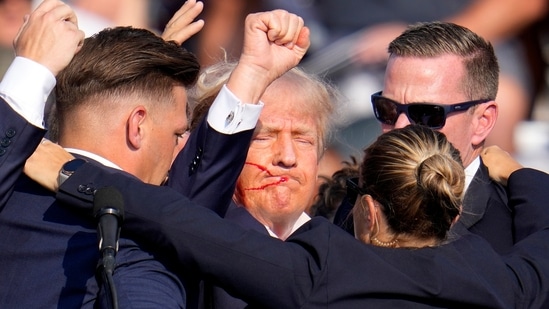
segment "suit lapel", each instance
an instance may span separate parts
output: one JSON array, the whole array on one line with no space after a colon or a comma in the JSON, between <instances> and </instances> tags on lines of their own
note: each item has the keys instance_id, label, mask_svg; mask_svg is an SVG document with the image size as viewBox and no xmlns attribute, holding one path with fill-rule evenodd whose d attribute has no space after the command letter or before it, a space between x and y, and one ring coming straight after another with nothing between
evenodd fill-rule
<instances>
[{"instance_id":1,"label":"suit lapel","mask_svg":"<svg viewBox=\"0 0 549 309\"><path fill-rule=\"evenodd\" d=\"M456 236L464 235L467 231L471 227L481 220L485 213L488 206L488 202L490 198L491 186L491 181L486 166L481 162L481 163L466 192L464 197L461 215L457 223L452 226L450 235L450 239Z\"/></svg>"}]
</instances>

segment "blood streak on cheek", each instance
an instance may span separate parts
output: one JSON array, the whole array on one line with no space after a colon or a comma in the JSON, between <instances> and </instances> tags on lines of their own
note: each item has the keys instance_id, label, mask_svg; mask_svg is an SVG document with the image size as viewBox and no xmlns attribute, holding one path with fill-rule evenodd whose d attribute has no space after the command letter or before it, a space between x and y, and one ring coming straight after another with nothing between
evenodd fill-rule
<instances>
[{"instance_id":1,"label":"blood streak on cheek","mask_svg":"<svg viewBox=\"0 0 549 309\"><path fill-rule=\"evenodd\" d=\"M254 163L249 162L245 162L246 165L249 165L254 166L260 170L267 173L267 175L272 176L273 176L271 172L265 167L261 165Z\"/></svg>"},{"instance_id":2,"label":"blood streak on cheek","mask_svg":"<svg viewBox=\"0 0 549 309\"><path fill-rule=\"evenodd\" d=\"M288 177L284 176L281 176L279 180L274 182L263 185L259 187L245 188L242 189L245 190L250 191L257 190L263 190L268 187L277 185L288 181ZM245 162L246 165L249 165L254 166L263 172L264 172L269 176L273 176L273 174L265 167L261 165L254 163L249 162Z\"/></svg>"}]
</instances>

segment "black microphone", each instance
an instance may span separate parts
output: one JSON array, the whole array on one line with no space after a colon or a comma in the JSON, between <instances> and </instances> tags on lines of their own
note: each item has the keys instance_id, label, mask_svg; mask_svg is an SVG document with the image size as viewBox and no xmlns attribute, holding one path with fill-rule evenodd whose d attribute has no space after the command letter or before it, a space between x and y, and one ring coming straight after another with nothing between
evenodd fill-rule
<instances>
[{"instance_id":1,"label":"black microphone","mask_svg":"<svg viewBox=\"0 0 549 309\"><path fill-rule=\"evenodd\" d=\"M103 259L103 265L107 273L113 273L115 262L114 258L118 250L118 242L120 234L120 230L124 215L124 204L122 194L114 187L105 187L97 190L94 196L94 205L93 210L94 216L98 221L98 231L99 247L100 253Z\"/></svg>"}]
</instances>

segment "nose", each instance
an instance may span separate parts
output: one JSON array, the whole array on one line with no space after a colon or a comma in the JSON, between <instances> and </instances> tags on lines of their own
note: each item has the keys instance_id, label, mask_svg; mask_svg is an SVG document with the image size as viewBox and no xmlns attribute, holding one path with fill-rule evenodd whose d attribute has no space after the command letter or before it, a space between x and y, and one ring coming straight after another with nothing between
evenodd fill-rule
<instances>
[{"instance_id":1,"label":"nose","mask_svg":"<svg viewBox=\"0 0 549 309\"><path fill-rule=\"evenodd\" d=\"M272 150L274 154L273 161L273 165L288 168L295 167L297 164L297 157L294 144L291 136L284 135L279 137L273 145L273 149Z\"/></svg>"},{"instance_id":2,"label":"nose","mask_svg":"<svg viewBox=\"0 0 549 309\"><path fill-rule=\"evenodd\" d=\"M405 113L400 113L395 123L394 127L395 129L399 128L403 128L410 124L412 124L411 123Z\"/></svg>"}]
</instances>

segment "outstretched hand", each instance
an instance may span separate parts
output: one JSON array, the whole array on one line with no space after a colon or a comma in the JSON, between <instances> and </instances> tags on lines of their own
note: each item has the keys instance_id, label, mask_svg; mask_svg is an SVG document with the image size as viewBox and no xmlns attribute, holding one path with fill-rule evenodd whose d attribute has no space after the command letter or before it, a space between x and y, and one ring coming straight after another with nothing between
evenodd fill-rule
<instances>
[{"instance_id":1,"label":"outstretched hand","mask_svg":"<svg viewBox=\"0 0 549 309\"><path fill-rule=\"evenodd\" d=\"M63 164L75 158L60 146L44 138L33 154L28 158L24 167L24 173L29 177L46 188L52 191L57 191L58 187L58 183L57 179Z\"/></svg>"},{"instance_id":2,"label":"outstretched hand","mask_svg":"<svg viewBox=\"0 0 549 309\"><path fill-rule=\"evenodd\" d=\"M483 163L487 166L489 173L490 178L505 185L507 185L508 178L513 172L524 167L519 163L508 153L497 146L491 146L486 148L482 151L481 155Z\"/></svg>"},{"instance_id":3,"label":"outstretched hand","mask_svg":"<svg viewBox=\"0 0 549 309\"><path fill-rule=\"evenodd\" d=\"M17 56L21 56L32 60L41 64L51 71L55 76L70 62L74 55L81 47L85 36L83 31L78 29L77 17L72 9L60 0L45 0L28 16L26 16L23 24L14 40L14 45Z\"/></svg>"},{"instance_id":4,"label":"outstretched hand","mask_svg":"<svg viewBox=\"0 0 549 309\"><path fill-rule=\"evenodd\" d=\"M310 45L309 30L301 17L283 10L276 10L258 13L248 15L245 22L244 42L240 59L227 84L228 88L242 101L248 103L256 103L270 83L299 63L307 51Z\"/></svg>"},{"instance_id":5,"label":"outstretched hand","mask_svg":"<svg viewBox=\"0 0 549 309\"><path fill-rule=\"evenodd\" d=\"M174 15L167 24L161 38L167 41L174 41L180 45L202 29L204 25L204 21L200 19L195 21L195 19L202 11L204 6L201 1L191 0L187 0L179 10Z\"/></svg>"}]
</instances>

